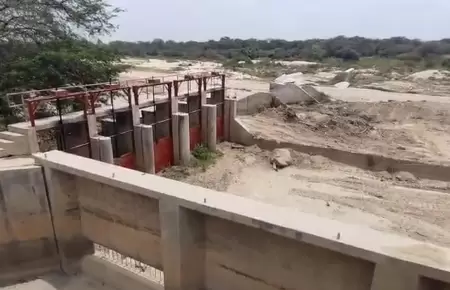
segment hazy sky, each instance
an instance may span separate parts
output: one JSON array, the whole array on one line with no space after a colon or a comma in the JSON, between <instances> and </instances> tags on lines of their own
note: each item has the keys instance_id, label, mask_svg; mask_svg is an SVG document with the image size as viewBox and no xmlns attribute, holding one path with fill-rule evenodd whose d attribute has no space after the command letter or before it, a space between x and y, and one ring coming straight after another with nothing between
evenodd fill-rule
<instances>
[{"instance_id":1,"label":"hazy sky","mask_svg":"<svg viewBox=\"0 0 450 290\"><path fill-rule=\"evenodd\" d=\"M326 38L339 35L383 38L393 36L403 36L428 40L433 39L450 38L450 0L221 0L108 0L111 4L126 9L114 22L120 27L108 40L146 41L156 38L179 40L200 40L217 39L223 36L235 38L278 38L289 39Z\"/></svg>"}]
</instances>

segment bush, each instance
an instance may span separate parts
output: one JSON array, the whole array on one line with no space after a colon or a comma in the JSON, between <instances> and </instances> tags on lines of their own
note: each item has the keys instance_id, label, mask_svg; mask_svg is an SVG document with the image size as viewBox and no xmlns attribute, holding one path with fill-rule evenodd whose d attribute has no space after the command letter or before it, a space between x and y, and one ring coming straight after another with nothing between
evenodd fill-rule
<instances>
[{"instance_id":1,"label":"bush","mask_svg":"<svg viewBox=\"0 0 450 290\"><path fill-rule=\"evenodd\" d=\"M335 56L342 59L346 61L355 61L359 60L360 56L354 49L348 48L344 48L336 52Z\"/></svg>"},{"instance_id":2,"label":"bush","mask_svg":"<svg viewBox=\"0 0 450 290\"><path fill-rule=\"evenodd\" d=\"M197 167L201 167L204 172L210 166L216 162L217 158L221 157L223 153L216 151L217 152L212 151L206 146L202 144L200 144L192 151L192 155L195 159L193 165L193 166Z\"/></svg>"}]
</instances>

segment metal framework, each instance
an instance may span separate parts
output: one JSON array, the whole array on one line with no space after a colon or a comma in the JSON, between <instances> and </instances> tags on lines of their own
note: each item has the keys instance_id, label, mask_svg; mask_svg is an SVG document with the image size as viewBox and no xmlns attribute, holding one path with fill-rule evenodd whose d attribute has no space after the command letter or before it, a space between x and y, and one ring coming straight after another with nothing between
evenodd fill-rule
<instances>
[{"instance_id":1,"label":"metal framework","mask_svg":"<svg viewBox=\"0 0 450 290\"><path fill-rule=\"evenodd\" d=\"M141 103L139 97L142 91L142 90L151 88L153 91L152 96L152 100L145 106L149 107L164 103L168 103L168 107L172 109L172 89L173 83L168 81L166 82L157 82L151 81L146 84L139 85L132 88L134 97L135 104L138 105ZM168 110L168 115L161 119L156 116L157 112L155 107L155 111L153 112L154 118L154 122L150 123L153 127L154 135L154 141L157 142L160 137L158 133L159 132L158 128L171 121L172 119L171 109ZM162 87L165 92L166 90L168 101L160 101L156 100L154 90L157 87ZM170 137L172 134L172 126L169 125Z\"/></svg>"},{"instance_id":2,"label":"metal framework","mask_svg":"<svg viewBox=\"0 0 450 290\"><path fill-rule=\"evenodd\" d=\"M191 108L191 102L187 102L189 114L198 114L199 123L201 127L201 93L216 91L219 87L225 90L225 75L216 73L203 73L192 75L170 75L159 78L150 78L122 81L112 80L107 83L100 83L87 85L62 87L57 89L37 90L7 94L8 99L19 96L27 107L25 111L32 127L36 127L37 111L40 105L51 102L56 104L57 116L59 120L58 133L58 149L70 152L75 151L84 146L88 148L89 157L92 157L87 114L96 114L96 109L101 97L108 99L108 111L111 118L112 134L109 132L116 154L120 153L118 149L118 138L126 134L130 135L133 153L136 147L134 138L133 109L133 104L142 107L147 105L155 107L153 124L155 142L167 134L165 126L169 125L170 137L172 133L171 119L172 97L183 99L198 95L199 99L199 105ZM64 122L66 118L63 109L65 100L73 100L82 106L76 110L84 120L85 140L80 144L68 144L67 139L71 133L66 132L70 122ZM126 123L130 125L125 130L122 126L118 129L117 115L123 113L130 114ZM115 104L115 97L119 94L125 96L128 106L118 108ZM156 112L156 107L164 103L168 103L167 117L163 111ZM180 93L180 88L183 83L187 83L187 93ZM148 99L141 100L141 95L146 90ZM223 83L218 87L213 83L218 79ZM161 100L155 96L159 94L168 99ZM223 101L215 104L223 105ZM149 91L151 91L152 98L151 100ZM195 88L191 90L192 83ZM164 135L158 133L165 131Z\"/></svg>"},{"instance_id":3,"label":"metal framework","mask_svg":"<svg viewBox=\"0 0 450 290\"><path fill-rule=\"evenodd\" d=\"M59 125L56 138L57 138L58 149L64 151L73 152L81 148L86 147L88 151L88 156L92 157L91 142L88 133L89 129L87 121L87 111L89 106L88 95L84 92L69 93L69 92L62 90L54 90L53 95L41 96L26 100L28 111L28 116L30 116L30 121L32 126L35 127L35 115L39 105L44 102L55 101L59 120ZM84 128L86 133L84 142L80 144L75 144L74 146L70 146L67 141L66 125L63 121L63 111L61 102L64 100L73 100L82 104L82 108L84 119Z\"/></svg>"},{"instance_id":4,"label":"metal framework","mask_svg":"<svg viewBox=\"0 0 450 290\"><path fill-rule=\"evenodd\" d=\"M95 105L96 103L102 95L106 94L110 95L108 96L111 107L110 114L108 114L112 119L113 132L104 136L110 137L113 143L113 147L114 157L120 157L121 153L126 153L124 152L120 152L119 147L119 138L122 138L122 136L130 135L132 147L132 152L135 152L135 141L133 137L134 133L132 105L132 93L131 95L132 88L127 86L123 87L119 84L111 84L107 88L91 91L88 92L90 103L91 113L95 115ZM116 94L122 92L126 96L128 107L119 111L115 106L115 98ZM128 120L126 128L119 127L117 120L117 115L124 112L127 114Z\"/></svg>"}]
</instances>

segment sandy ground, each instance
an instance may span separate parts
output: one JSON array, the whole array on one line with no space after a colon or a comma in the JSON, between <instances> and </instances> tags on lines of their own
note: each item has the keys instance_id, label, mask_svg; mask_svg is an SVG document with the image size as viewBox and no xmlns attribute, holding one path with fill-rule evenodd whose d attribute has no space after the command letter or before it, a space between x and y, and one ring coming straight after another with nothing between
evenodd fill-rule
<instances>
[{"instance_id":1,"label":"sandy ground","mask_svg":"<svg viewBox=\"0 0 450 290\"><path fill-rule=\"evenodd\" d=\"M317 89L335 99L352 102L377 102L393 100L398 101L425 101L443 103L450 103L450 98L446 97L420 94L412 94L404 93L388 92L376 90L360 88L350 88L342 89L333 87L319 86Z\"/></svg>"},{"instance_id":2,"label":"sandy ground","mask_svg":"<svg viewBox=\"0 0 450 290\"><path fill-rule=\"evenodd\" d=\"M327 103L308 105L292 105L289 110L282 108L272 108L253 116L243 116L239 117L253 135L265 139L283 141L298 144L332 148L358 153L382 155L399 159L412 160L427 163L450 165L450 153L448 149L450 144L450 117L450 104L426 102L351 102L334 101Z\"/></svg>"},{"instance_id":3,"label":"sandy ground","mask_svg":"<svg viewBox=\"0 0 450 290\"><path fill-rule=\"evenodd\" d=\"M136 59L128 60L124 61L136 66L120 75L120 80L132 80L144 78L162 78L166 80L176 79L176 75L182 76L186 74L198 73L215 71L225 73L227 76L226 84L227 90L227 94L232 97L241 98L253 93L269 90L269 83L266 81L253 76L229 70L223 69L220 64L212 62L186 61L173 61L169 62L164 60L152 59L145 61Z\"/></svg>"},{"instance_id":4,"label":"sandy ground","mask_svg":"<svg viewBox=\"0 0 450 290\"><path fill-rule=\"evenodd\" d=\"M96 281L84 275L74 276L69 276L62 274L56 273L54 274L50 274L34 280L28 282L4 287L0 287L0 289L9 290L117 290L117 289Z\"/></svg>"},{"instance_id":5,"label":"sandy ground","mask_svg":"<svg viewBox=\"0 0 450 290\"><path fill-rule=\"evenodd\" d=\"M185 182L258 200L283 207L289 207L301 211L354 224L367 226L379 230L399 234L445 246L450 246L450 187L450 183L425 180L403 181L386 172L376 173L333 162L321 156L312 156L294 152L294 165L276 172L269 163L270 152L263 151L255 147L235 149L228 143L222 143L219 148L224 154L216 163L204 172L198 170L192 171L184 176L178 174L177 177ZM166 172L165 176L173 175L173 172Z\"/></svg>"},{"instance_id":6,"label":"sandy ground","mask_svg":"<svg viewBox=\"0 0 450 290\"><path fill-rule=\"evenodd\" d=\"M399 234L445 246L450 246L450 220L446 219L450 213L450 183L427 180L417 180L407 181L386 172L376 173L336 163L322 157L295 153L295 165L277 172L273 170L268 161L269 153L253 147L244 149L233 149L226 143L220 146L224 154L215 165L205 170L174 167L163 175L190 183L259 200L283 207L287 207L329 218L366 226L380 230ZM425 162L450 164L450 154L447 149L450 143L450 135L445 134L450 130L450 98L435 95L403 93L409 91L401 87L395 92L357 88L340 89L332 86L317 86L318 89L337 101L326 105L308 107L294 106L290 112L270 109L255 116L240 117L255 135L267 138L314 145L329 146L350 151L380 154ZM219 70L219 66L209 63L182 64L151 60L122 75L123 78L140 78L201 70ZM264 80L227 72L228 95L241 98L252 93L269 90L268 82ZM306 75L305 78L326 83L334 78L335 73L319 72L314 75ZM369 83L377 80L376 71L359 70L360 83ZM396 80L408 83L429 80L429 74L422 73L403 80L404 76L395 75ZM382 81L386 77L377 77Z\"/></svg>"}]
</instances>

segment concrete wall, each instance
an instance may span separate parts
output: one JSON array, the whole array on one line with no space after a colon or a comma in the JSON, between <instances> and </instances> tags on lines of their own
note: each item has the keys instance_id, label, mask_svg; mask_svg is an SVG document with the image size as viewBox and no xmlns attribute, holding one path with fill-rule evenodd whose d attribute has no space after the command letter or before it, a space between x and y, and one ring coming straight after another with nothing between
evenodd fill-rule
<instances>
[{"instance_id":1,"label":"concrete wall","mask_svg":"<svg viewBox=\"0 0 450 290\"><path fill-rule=\"evenodd\" d=\"M206 217L206 238L207 242L206 251L206 283L208 289L318 289L351 290L370 289L375 265L370 262L308 244L276 235L240 224L213 217Z\"/></svg>"},{"instance_id":2,"label":"concrete wall","mask_svg":"<svg viewBox=\"0 0 450 290\"><path fill-rule=\"evenodd\" d=\"M45 169L47 182L51 188L60 187L60 193L56 189L50 194L65 196L69 189L60 186L69 180L77 185L71 195L74 208L79 209L74 216L81 216L81 227L75 217L74 237L81 234L91 240L113 248L117 251L132 256L163 269L166 289L309 289L407 290L448 289L450 281L450 249L321 218L284 208L280 208L229 194L217 192L87 159L57 151L36 155L36 159ZM59 231L67 232L67 228L56 228L56 235L60 236ZM49 177L46 172L53 172Z\"/></svg>"},{"instance_id":3,"label":"concrete wall","mask_svg":"<svg viewBox=\"0 0 450 290\"><path fill-rule=\"evenodd\" d=\"M98 183L88 179L79 177L75 177L78 187L80 210L81 208L81 224L82 234L92 241L112 249L157 268L161 269L160 230L158 201L150 198L104 184Z\"/></svg>"},{"instance_id":4,"label":"concrete wall","mask_svg":"<svg viewBox=\"0 0 450 290\"><path fill-rule=\"evenodd\" d=\"M299 103L322 102L328 97L318 92L316 89L309 85L298 86L298 85L292 83L282 84L270 83L270 91L277 100L282 103L287 105Z\"/></svg>"},{"instance_id":5,"label":"concrete wall","mask_svg":"<svg viewBox=\"0 0 450 290\"><path fill-rule=\"evenodd\" d=\"M7 280L12 280L25 278L30 275L34 275L55 268L59 268L59 260L56 248L44 181L41 166L28 166L20 168L9 168L0 170L0 285Z\"/></svg>"},{"instance_id":6,"label":"concrete wall","mask_svg":"<svg viewBox=\"0 0 450 290\"><path fill-rule=\"evenodd\" d=\"M272 106L273 102L273 96L271 93L267 93L259 92L261 93L256 93L245 97L237 101L237 115L251 115L259 112L264 109Z\"/></svg>"}]
</instances>

